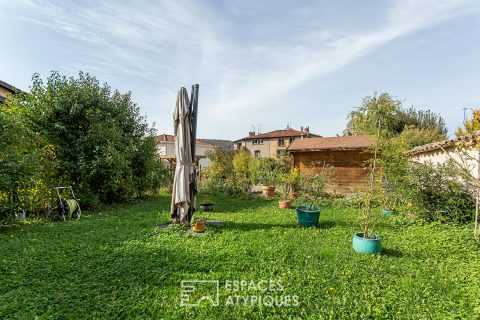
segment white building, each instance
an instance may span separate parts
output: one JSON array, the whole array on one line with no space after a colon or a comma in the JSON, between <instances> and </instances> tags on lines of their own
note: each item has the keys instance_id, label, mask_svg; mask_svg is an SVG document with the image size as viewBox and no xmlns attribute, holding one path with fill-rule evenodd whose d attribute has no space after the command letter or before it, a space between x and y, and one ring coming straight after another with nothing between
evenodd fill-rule
<instances>
[{"instance_id":1,"label":"white building","mask_svg":"<svg viewBox=\"0 0 480 320\"><path fill-rule=\"evenodd\" d=\"M162 134L155 137L157 148L157 153L159 157L163 159L168 163L175 163L175 149L174 136L172 135ZM206 151L214 149L215 147L214 145L207 143L201 140L197 139L196 146L196 159L199 163L200 169L206 167L210 164L210 160L205 156Z\"/></svg>"},{"instance_id":2,"label":"white building","mask_svg":"<svg viewBox=\"0 0 480 320\"><path fill-rule=\"evenodd\" d=\"M480 150L477 145L480 143L480 131L476 131L475 133L458 137L457 138L445 140L419 146L405 153L411 160L420 163L444 164L450 160L453 160L464 167L468 167L472 175L478 179L480 176L479 168L480 158ZM471 145L468 149L463 148L466 145Z\"/></svg>"}]
</instances>

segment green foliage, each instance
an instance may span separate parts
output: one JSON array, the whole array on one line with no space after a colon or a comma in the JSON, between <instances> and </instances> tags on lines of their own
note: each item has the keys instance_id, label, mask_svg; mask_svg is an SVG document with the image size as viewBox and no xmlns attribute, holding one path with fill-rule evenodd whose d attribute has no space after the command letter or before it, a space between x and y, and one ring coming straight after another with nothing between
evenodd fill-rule
<instances>
[{"instance_id":1,"label":"green foliage","mask_svg":"<svg viewBox=\"0 0 480 320\"><path fill-rule=\"evenodd\" d=\"M409 161L404 152L421 145L445 139L447 131L444 121L440 116L430 111L418 111L413 108L404 109L401 101L393 99L388 93L366 97L359 108L350 113L345 134L367 134L377 136L380 150L379 159L379 166L381 167L383 203L385 207L411 207L416 201L418 194L412 187L409 166Z\"/></svg>"},{"instance_id":2,"label":"green foliage","mask_svg":"<svg viewBox=\"0 0 480 320\"><path fill-rule=\"evenodd\" d=\"M318 203L322 197L327 197L328 195L326 191L326 188L329 182L329 175L327 171L318 172L305 174L302 174L300 178L300 185L299 183L302 198L304 198L309 201L311 206Z\"/></svg>"},{"instance_id":3,"label":"green foliage","mask_svg":"<svg viewBox=\"0 0 480 320\"><path fill-rule=\"evenodd\" d=\"M38 75L34 75L31 93L20 96L1 107L0 121L3 128L0 146L1 156L0 209L1 215L20 206L31 211L39 209L41 197L47 197L54 186L72 186L79 196L84 207L93 206L102 203L122 202L153 194L158 190L165 170L156 153L155 143L152 138L154 131L149 128L146 121L139 113L139 109L131 100L130 93L124 94L114 91L106 84L100 85L97 79L87 74L80 72L77 78L67 78L54 71L44 84Z\"/></svg>"},{"instance_id":4,"label":"green foliage","mask_svg":"<svg viewBox=\"0 0 480 320\"><path fill-rule=\"evenodd\" d=\"M301 180L301 178L300 171L298 167L293 167L279 174L280 193L281 193L283 199L286 200L288 199L293 188L299 184Z\"/></svg>"},{"instance_id":5,"label":"green foliage","mask_svg":"<svg viewBox=\"0 0 480 320\"><path fill-rule=\"evenodd\" d=\"M233 160L235 156L235 151L218 148L206 151L206 156L210 159L210 163L204 172L204 178L200 186L200 191L204 193L225 193L230 195L242 193L242 191L236 183L235 171L233 163Z\"/></svg>"},{"instance_id":6,"label":"green foliage","mask_svg":"<svg viewBox=\"0 0 480 320\"><path fill-rule=\"evenodd\" d=\"M451 222L462 223L471 222L473 216L475 205L475 201L472 196L466 185L460 181L461 173L452 164L447 164L434 166L430 164L411 164L409 172L409 176L411 188L415 194L415 199L423 210L420 210L421 216L429 221Z\"/></svg>"},{"instance_id":7,"label":"green foliage","mask_svg":"<svg viewBox=\"0 0 480 320\"><path fill-rule=\"evenodd\" d=\"M81 220L70 223L35 223L16 225L0 232L0 318L5 319L306 319L478 319L480 315L478 292L480 278L478 245L471 241L471 226L399 221L402 217L380 217L375 229L382 237L384 250L381 255L369 256L355 254L350 246L358 209L323 206L320 219L320 229L298 227L295 214L278 208L277 203L259 198L241 199L218 195L211 196L216 211L202 215L208 220L222 220L225 226L210 226L204 237L192 237L179 226L161 229L156 225L169 221L170 195L163 195L157 200L110 208L99 214L85 212ZM281 281L284 288L282 292L273 292L273 296L296 295L300 303L298 307L229 306L225 304L228 295L253 296L271 294L258 290L226 291L225 280ZM189 308L180 306L181 280L220 280L219 306L206 305ZM202 294L215 294L215 288L202 288Z\"/></svg>"},{"instance_id":8,"label":"green foliage","mask_svg":"<svg viewBox=\"0 0 480 320\"><path fill-rule=\"evenodd\" d=\"M254 165L255 159L253 159L248 151L244 150L240 150L235 153L233 158L232 163L234 171L235 181L238 187L245 193L251 192L251 188L254 181Z\"/></svg>"},{"instance_id":9,"label":"green foliage","mask_svg":"<svg viewBox=\"0 0 480 320\"><path fill-rule=\"evenodd\" d=\"M254 177L255 175L255 183L265 185L273 186L277 184L280 172L285 169L285 165L284 160L280 160L273 158L261 158L256 160Z\"/></svg>"},{"instance_id":10,"label":"green foliage","mask_svg":"<svg viewBox=\"0 0 480 320\"><path fill-rule=\"evenodd\" d=\"M23 107L18 100L10 100L5 104L0 104L0 209L0 219L4 219L9 215L11 216L20 207L26 210L31 209L34 197L35 178L38 174L40 167L40 152L35 143L35 135L30 129L25 120Z\"/></svg>"},{"instance_id":11,"label":"green foliage","mask_svg":"<svg viewBox=\"0 0 480 320\"><path fill-rule=\"evenodd\" d=\"M436 132L444 138L447 132L444 120L438 115L429 110L425 111L418 111L413 108L405 109L402 106L402 102L393 98L387 93L382 94L364 98L361 105L349 114L347 126L344 132L347 135L355 135L364 134L376 136L379 123L381 128L380 133L380 137L390 137L395 136L403 132L407 126L411 126L430 130Z\"/></svg>"},{"instance_id":12,"label":"green foliage","mask_svg":"<svg viewBox=\"0 0 480 320\"><path fill-rule=\"evenodd\" d=\"M160 165L155 162L157 157L153 143L144 137L154 135L144 118L139 113L139 107L131 101L131 93L123 94L113 90L106 84L100 85L97 79L80 71L78 78L67 78L53 71L45 85L38 75L34 75L31 94L26 97L25 103L30 112L30 120L34 130L42 135L44 143L52 149L52 165L51 169L57 185L72 185L80 195L84 204L94 205L100 202L105 203L128 201L147 192L153 193L159 186ZM146 181L140 181L145 175Z\"/></svg>"}]
</instances>

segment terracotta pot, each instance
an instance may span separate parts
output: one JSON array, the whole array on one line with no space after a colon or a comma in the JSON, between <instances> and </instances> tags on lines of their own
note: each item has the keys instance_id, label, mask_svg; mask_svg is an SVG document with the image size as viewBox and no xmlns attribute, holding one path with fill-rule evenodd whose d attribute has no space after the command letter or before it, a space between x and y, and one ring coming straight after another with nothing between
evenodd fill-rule
<instances>
[{"instance_id":1,"label":"terracotta pot","mask_svg":"<svg viewBox=\"0 0 480 320\"><path fill-rule=\"evenodd\" d=\"M292 192L291 191L290 196L292 199L297 199L299 195L298 192Z\"/></svg>"},{"instance_id":2,"label":"terracotta pot","mask_svg":"<svg viewBox=\"0 0 480 320\"><path fill-rule=\"evenodd\" d=\"M197 222L193 223L191 227L192 231L199 233L201 233L205 231L205 222L201 221L202 222Z\"/></svg>"},{"instance_id":3,"label":"terracotta pot","mask_svg":"<svg viewBox=\"0 0 480 320\"><path fill-rule=\"evenodd\" d=\"M270 198L275 196L275 191L276 187L274 186L269 186L263 185L262 188L262 193L265 198Z\"/></svg>"},{"instance_id":4,"label":"terracotta pot","mask_svg":"<svg viewBox=\"0 0 480 320\"><path fill-rule=\"evenodd\" d=\"M284 201L279 201L279 208L285 209L287 208L291 208L292 202L291 200L282 200Z\"/></svg>"}]
</instances>

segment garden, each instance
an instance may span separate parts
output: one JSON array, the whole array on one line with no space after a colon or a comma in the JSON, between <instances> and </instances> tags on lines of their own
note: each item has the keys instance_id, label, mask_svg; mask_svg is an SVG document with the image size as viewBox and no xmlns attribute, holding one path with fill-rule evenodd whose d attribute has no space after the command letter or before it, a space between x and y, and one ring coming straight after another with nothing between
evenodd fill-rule
<instances>
[{"instance_id":1,"label":"garden","mask_svg":"<svg viewBox=\"0 0 480 320\"><path fill-rule=\"evenodd\" d=\"M158 199L118 206L95 212L85 212L80 220L69 223L37 221L2 229L0 253L0 318L79 319L131 318L154 319L296 319L342 318L415 319L474 319L480 316L478 289L480 285L480 256L477 245L471 239L471 225L431 223L399 216L384 217L378 209L373 212L377 219L374 232L381 234L384 245L382 254L373 256L356 254L352 248L352 234L358 230L358 209L341 202L322 205L319 228L305 228L298 225L295 210L279 209L277 200L268 200L261 197L239 198L217 195L208 197L215 205L215 212L200 214L207 219L224 221L224 226L210 227L203 237L193 236L178 228L157 228L160 224L169 221L170 194L162 194ZM227 280L263 281L280 280L285 290L273 294L298 297L298 306L272 306L247 303L234 306L225 304L230 293L225 286ZM219 307L207 303L198 307L181 307L181 281L190 279L220 280ZM245 297L266 294L262 291L245 288L233 294ZM212 288L204 294L216 294Z\"/></svg>"},{"instance_id":2,"label":"garden","mask_svg":"<svg viewBox=\"0 0 480 320\"><path fill-rule=\"evenodd\" d=\"M122 94L82 72L77 78L65 78L54 72L45 83L35 75L31 92L1 105L0 124L8 130L1 131L0 192L0 318L77 319L81 318L202 319L317 319L322 318L339 319L475 319L480 317L480 255L475 221L476 193L480 183L455 161L439 165L416 163L408 160L404 153L414 147L447 138L443 118L433 112L403 108L401 101L384 94L365 98L360 106L349 114L344 135L370 135L375 141L364 169L368 172L365 191L354 190L345 195L327 193L328 186L335 182L335 169L324 163L321 171L301 172L287 157L255 159L247 150L226 150L218 148L206 154L212 163L201 173L197 205L192 226L171 223L171 187L170 174L156 154L153 130L128 94ZM71 186L76 192L68 204L77 219L61 221L44 213L51 211L48 201L60 185ZM477 130L474 118L459 130ZM18 220L19 211L27 215ZM77 205L83 209L80 217Z\"/></svg>"}]
</instances>

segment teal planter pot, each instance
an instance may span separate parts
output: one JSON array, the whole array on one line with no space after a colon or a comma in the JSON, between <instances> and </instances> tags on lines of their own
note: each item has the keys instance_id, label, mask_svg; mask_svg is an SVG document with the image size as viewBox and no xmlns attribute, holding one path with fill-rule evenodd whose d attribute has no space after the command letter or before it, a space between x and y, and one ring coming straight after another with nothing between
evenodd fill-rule
<instances>
[{"instance_id":1,"label":"teal planter pot","mask_svg":"<svg viewBox=\"0 0 480 320\"><path fill-rule=\"evenodd\" d=\"M371 236L375 238L369 239L367 239L363 238L363 233L359 232L358 232L354 234L353 239L353 249L358 253L368 254L381 253L382 249L381 238L376 235L371 234Z\"/></svg>"},{"instance_id":2,"label":"teal planter pot","mask_svg":"<svg viewBox=\"0 0 480 320\"><path fill-rule=\"evenodd\" d=\"M389 216L397 214L397 211L395 210L391 210L383 209L383 215L385 216Z\"/></svg>"},{"instance_id":3,"label":"teal planter pot","mask_svg":"<svg viewBox=\"0 0 480 320\"><path fill-rule=\"evenodd\" d=\"M314 227L318 226L319 217L320 213L320 209L318 207L312 206L314 207L306 206L300 206L296 208L297 216L299 225L300 225L304 227Z\"/></svg>"}]
</instances>

